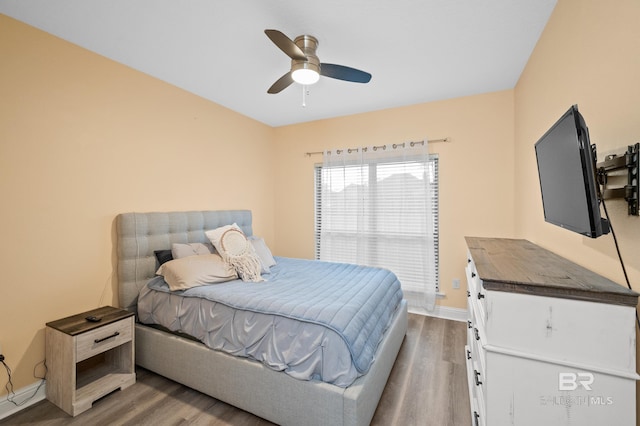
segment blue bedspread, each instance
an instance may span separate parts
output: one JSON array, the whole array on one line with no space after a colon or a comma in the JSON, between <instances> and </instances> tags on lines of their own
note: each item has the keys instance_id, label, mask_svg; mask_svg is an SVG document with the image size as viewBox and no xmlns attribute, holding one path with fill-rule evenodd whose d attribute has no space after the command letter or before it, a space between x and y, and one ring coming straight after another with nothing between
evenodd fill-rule
<instances>
[{"instance_id":1,"label":"blue bedspread","mask_svg":"<svg viewBox=\"0 0 640 426\"><path fill-rule=\"evenodd\" d=\"M271 268L271 273L263 275L267 281L259 283L250 283L237 280L225 283L198 287L179 292L181 296L205 298L237 309L286 317L327 327L338 333L347 344L355 367L362 374L366 373L373 361L375 352L390 321L403 297L399 282L396 276L388 270L354 265L277 257L277 265ZM171 292L161 276L148 283L150 288L165 292Z\"/></svg>"}]
</instances>

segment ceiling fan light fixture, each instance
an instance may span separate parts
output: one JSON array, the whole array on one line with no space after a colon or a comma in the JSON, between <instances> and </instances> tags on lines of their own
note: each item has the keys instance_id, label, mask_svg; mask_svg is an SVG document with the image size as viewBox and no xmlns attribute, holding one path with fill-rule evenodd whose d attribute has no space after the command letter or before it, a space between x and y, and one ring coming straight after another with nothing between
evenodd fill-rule
<instances>
[{"instance_id":1,"label":"ceiling fan light fixture","mask_svg":"<svg viewBox=\"0 0 640 426\"><path fill-rule=\"evenodd\" d=\"M270 40L291 59L291 66L290 71L283 75L266 91L270 94L276 94L295 82L305 86L314 84L319 81L321 75L327 77L345 81L361 83L369 83L372 74L353 68L329 63L321 63L316 53L318 41L315 37L308 35L301 35L292 40L280 31L268 28L265 33Z\"/></svg>"},{"instance_id":2,"label":"ceiling fan light fixture","mask_svg":"<svg viewBox=\"0 0 640 426\"><path fill-rule=\"evenodd\" d=\"M305 85L310 85L314 84L319 81L320 76L318 72L312 69L306 68L300 68L292 72L292 77L294 81L300 84Z\"/></svg>"}]
</instances>

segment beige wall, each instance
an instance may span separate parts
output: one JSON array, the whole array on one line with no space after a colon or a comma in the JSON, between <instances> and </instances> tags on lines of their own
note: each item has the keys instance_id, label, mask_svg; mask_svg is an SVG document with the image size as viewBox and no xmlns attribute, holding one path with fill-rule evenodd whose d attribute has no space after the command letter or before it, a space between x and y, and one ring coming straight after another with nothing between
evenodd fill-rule
<instances>
[{"instance_id":1,"label":"beige wall","mask_svg":"<svg viewBox=\"0 0 640 426\"><path fill-rule=\"evenodd\" d=\"M560 0L516 88L516 185L516 220L518 233L575 260L580 260L599 272L621 283L622 277L610 235L593 240L544 223L533 144L572 104L577 104L589 127L591 142L597 144L600 159L608 152L623 152L627 145L640 141L640 103L640 83L637 78L640 73L640 28L637 24L640 16L640 3L634 0L609 2L578 0ZM640 245L640 218L627 216L625 202L611 199L608 205L623 253L627 254L626 264L637 272L640 267L640 257L632 255Z\"/></svg>"},{"instance_id":2,"label":"beige wall","mask_svg":"<svg viewBox=\"0 0 640 426\"><path fill-rule=\"evenodd\" d=\"M615 251L613 239L610 234L593 240L544 223L533 144L572 104L578 104L590 130L591 142L597 144L600 160L605 152L624 152L626 146L640 141L640 5L637 0L618 0L614 2L595 0L560 0L515 89L516 226L517 234L572 260L623 285L625 281ZM607 205L620 245L632 285L636 291L640 291L640 217L627 216L625 201L611 200Z\"/></svg>"},{"instance_id":3,"label":"beige wall","mask_svg":"<svg viewBox=\"0 0 640 426\"><path fill-rule=\"evenodd\" d=\"M440 305L466 309L466 292L464 288L465 235L510 237L514 234L513 135L513 91L505 91L344 117L284 127L276 129L276 196L275 211L277 240L276 251L283 256L314 258L314 178L313 171L315 163L322 162L322 156L304 156L306 152L417 140L450 137L451 143L430 143L430 152L439 153L440 189L440 232L441 288L447 298L437 300ZM453 290L451 285L454 278L462 279L462 289Z\"/></svg>"},{"instance_id":4,"label":"beige wall","mask_svg":"<svg viewBox=\"0 0 640 426\"><path fill-rule=\"evenodd\" d=\"M0 262L2 273L0 288L0 343L7 362L14 371L13 384L17 390L37 380L32 377L34 366L44 359L44 323L106 304L117 304L113 275L114 219L119 212L138 211L243 208L254 210L256 231L272 243L274 239L274 181L271 169L274 129L8 18L0 15L0 230ZM0 383L7 382L2 368Z\"/></svg>"}]
</instances>

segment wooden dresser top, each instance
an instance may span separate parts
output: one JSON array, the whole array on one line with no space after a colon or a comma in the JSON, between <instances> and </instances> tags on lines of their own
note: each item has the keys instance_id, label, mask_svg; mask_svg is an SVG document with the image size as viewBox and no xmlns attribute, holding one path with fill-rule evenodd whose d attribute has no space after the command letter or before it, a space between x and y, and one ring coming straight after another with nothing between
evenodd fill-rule
<instances>
[{"instance_id":1,"label":"wooden dresser top","mask_svg":"<svg viewBox=\"0 0 640 426\"><path fill-rule=\"evenodd\" d=\"M515 239L465 237L479 277L483 282L484 289L490 290L580 300L636 307L639 294L566 259L534 244L526 240Z\"/></svg>"}]
</instances>

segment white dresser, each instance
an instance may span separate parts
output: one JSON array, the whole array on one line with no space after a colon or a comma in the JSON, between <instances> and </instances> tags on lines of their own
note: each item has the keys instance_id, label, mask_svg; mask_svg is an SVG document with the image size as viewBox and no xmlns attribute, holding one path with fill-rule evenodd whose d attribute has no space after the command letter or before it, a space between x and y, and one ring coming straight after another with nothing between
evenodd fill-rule
<instances>
[{"instance_id":1,"label":"white dresser","mask_svg":"<svg viewBox=\"0 0 640 426\"><path fill-rule=\"evenodd\" d=\"M468 290L468 335L466 353L472 424L487 426L532 426L597 425L636 426L636 380L640 379L636 372L636 323L635 310L638 294L526 240L465 237L469 251L466 270Z\"/></svg>"}]
</instances>

